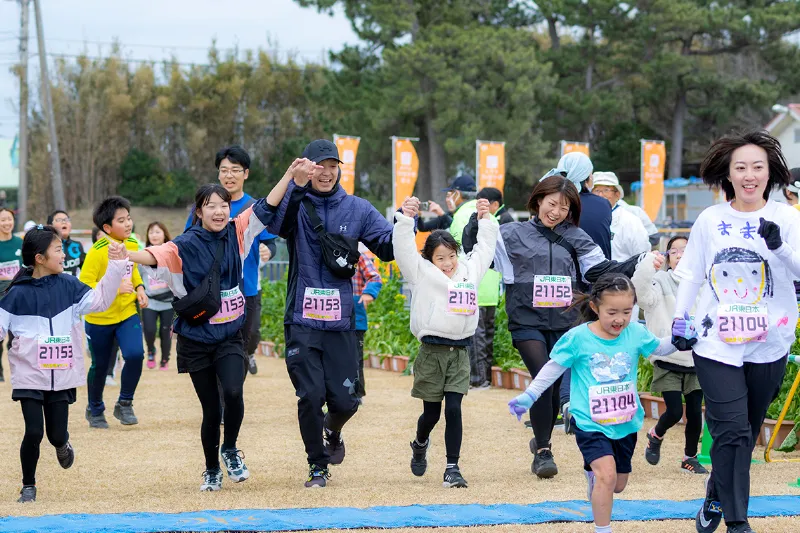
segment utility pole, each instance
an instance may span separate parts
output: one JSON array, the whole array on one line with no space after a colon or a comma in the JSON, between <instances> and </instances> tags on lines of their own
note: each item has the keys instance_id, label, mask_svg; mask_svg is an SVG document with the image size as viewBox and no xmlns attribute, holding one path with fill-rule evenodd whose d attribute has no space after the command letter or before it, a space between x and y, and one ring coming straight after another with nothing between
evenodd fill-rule
<instances>
[{"instance_id":1,"label":"utility pole","mask_svg":"<svg viewBox=\"0 0 800 533\"><path fill-rule=\"evenodd\" d=\"M40 0L33 0L36 20L39 58L40 63L44 101L48 119L50 143L50 151L52 171L52 184L54 204L56 209L66 209L66 204L61 172L58 144L50 84L48 75L43 26L42 21L40 4Z\"/></svg>"},{"instance_id":2,"label":"utility pole","mask_svg":"<svg viewBox=\"0 0 800 533\"><path fill-rule=\"evenodd\" d=\"M17 218L22 225L27 219L28 184L27 173L28 145L28 41L29 15L29 0L20 0L21 8L20 51L20 67L19 72L20 82L19 129L19 174L18 197L18 214Z\"/></svg>"}]
</instances>

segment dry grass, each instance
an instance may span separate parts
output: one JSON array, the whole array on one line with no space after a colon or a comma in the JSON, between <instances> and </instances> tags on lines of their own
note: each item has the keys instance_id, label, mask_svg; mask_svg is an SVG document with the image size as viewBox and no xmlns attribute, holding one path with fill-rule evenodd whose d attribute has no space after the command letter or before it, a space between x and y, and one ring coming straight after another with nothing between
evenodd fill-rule
<instances>
[{"instance_id":1,"label":"dry grass","mask_svg":"<svg viewBox=\"0 0 800 533\"><path fill-rule=\"evenodd\" d=\"M417 479L409 473L409 445L421 405L409 396L412 378L368 369L366 404L344 431L348 451L345 463L332 469L333 477L327 489L310 491L303 488L307 469L296 418L296 401L283 361L259 357L260 374L248 377L245 386L246 414L238 446L245 451L252 478L242 485L226 482L220 493L199 493L198 489L204 464L199 438L200 409L188 376L145 369L135 404L140 425L122 428L109 414L110 430L89 430L83 416L86 398L85 388L78 391L79 402L72 406L70 429L77 455L74 467L66 472L58 466L53 448L44 440L37 478L39 492L37 504L22 506L15 504L21 476L17 453L24 428L18 404L7 400L0 404L0 451L6 475L0 481L0 516L140 511L172 512L213 509L399 505L438 503L530 503L548 500L584 499L585 483L578 451L571 437L556 433L553 446L561 473L553 480L541 481L531 475L528 441L532 434L506 412L510 391L490 390L470 394L464 401L464 441L460 466L471 487L465 490L442 490L441 477L445 465L442 424L434 430L428 475ZM654 468L645 463L639 444L629 487L622 496L631 499L694 499L702 496L702 477L680 473L678 466L683 440L675 429L664 443L662 464ZM798 464L753 465L752 495L800 493L786 485L800 474ZM766 531L800 531L797 517L753 521ZM588 524L546 525L548 531L592 531ZM691 531L690 522L662 522L657 531ZM649 531L653 526L621 522L614 531ZM112 406L119 389L110 387L104 398ZM10 398L9 382L0 384L0 397ZM518 531L520 527L481 528L487 531ZM544 531L544 526L525 526L525 532Z\"/></svg>"}]
</instances>

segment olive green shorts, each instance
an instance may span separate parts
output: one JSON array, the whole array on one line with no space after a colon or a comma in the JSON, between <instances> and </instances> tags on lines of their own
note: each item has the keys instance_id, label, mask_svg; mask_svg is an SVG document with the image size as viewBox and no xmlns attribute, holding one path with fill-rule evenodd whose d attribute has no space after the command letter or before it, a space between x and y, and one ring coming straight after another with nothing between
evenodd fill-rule
<instances>
[{"instance_id":1,"label":"olive green shorts","mask_svg":"<svg viewBox=\"0 0 800 533\"><path fill-rule=\"evenodd\" d=\"M439 345L422 343L413 365L414 383L411 393L412 397L431 402L443 402L444 392L455 392L467 395L469 387L470 372L469 351L468 347Z\"/></svg>"},{"instance_id":2,"label":"olive green shorts","mask_svg":"<svg viewBox=\"0 0 800 533\"><path fill-rule=\"evenodd\" d=\"M664 369L655 364L653 367L653 377L651 387L651 392L663 393L664 392L680 392L685 395L697 390L701 389L699 381L695 373L682 373Z\"/></svg>"}]
</instances>

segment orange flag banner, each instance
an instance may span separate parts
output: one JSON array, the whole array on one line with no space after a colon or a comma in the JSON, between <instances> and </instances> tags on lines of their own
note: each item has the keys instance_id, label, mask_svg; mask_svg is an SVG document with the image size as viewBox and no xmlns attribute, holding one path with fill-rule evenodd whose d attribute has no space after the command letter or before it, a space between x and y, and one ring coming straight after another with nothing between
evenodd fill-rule
<instances>
[{"instance_id":1,"label":"orange flag banner","mask_svg":"<svg viewBox=\"0 0 800 533\"><path fill-rule=\"evenodd\" d=\"M652 221L656 220L661 209L664 196L664 179L666 156L666 150L664 141L645 140L641 139L641 205Z\"/></svg>"},{"instance_id":2,"label":"orange flag banner","mask_svg":"<svg viewBox=\"0 0 800 533\"><path fill-rule=\"evenodd\" d=\"M584 153L588 158L590 155L590 144L583 142L578 142L562 140L560 143L561 150L560 157L572 152L579 152Z\"/></svg>"},{"instance_id":3,"label":"orange flag banner","mask_svg":"<svg viewBox=\"0 0 800 533\"><path fill-rule=\"evenodd\" d=\"M412 142L419 139L392 137L393 173L393 205L395 209L399 208L406 197L412 196L418 176L419 164L418 156Z\"/></svg>"},{"instance_id":4,"label":"orange flag banner","mask_svg":"<svg viewBox=\"0 0 800 533\"><path fill-rule=\"evenodd\" d=\"M506 163L505 162L505 142L489 141L476 140L476 161L478 190L487 187L493 187L498 189L502 192L504 187Z\"/></svg>"},{"instance_id":5,"label":"orange flag banner","mask_svg":"<svg viewBox=\"0 0 800 533\"><path fill-rule=\"evenodd\" d=\"M339 156L342 161L341 168L341 177L340 184L348 194L354 195L356 157L360 141L360 137L348 136L334 134L334 142L339 152Z\"/></svg>"}]
</instances>

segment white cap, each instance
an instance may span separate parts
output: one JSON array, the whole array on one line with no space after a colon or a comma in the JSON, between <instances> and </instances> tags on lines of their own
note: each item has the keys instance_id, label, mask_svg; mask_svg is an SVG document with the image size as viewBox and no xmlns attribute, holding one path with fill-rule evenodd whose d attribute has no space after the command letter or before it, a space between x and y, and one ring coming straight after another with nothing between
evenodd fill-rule
<instances>
[{"instance_id":1,"label":"white cap","mask_svg":"<svg viewBox=\"0 0 800 533\"><path fill-rule=\"evenodd\" d=\"M29 231L38 225L32 220L30 220L26 222L25 223L23 228L25 232Z\"/></svg>"},{"instance_id":2,"label":"white cap","mask_svg":"<svg viewBox=\"0 0 800 533\"><path fill-rule=\"evenodd\" d=\"M618 190L621 196L624 196L624 188L620 185L619 180L615 173L599 171L592 174L592 184L593 188L599 185L606 186L613 186Z\"/></svg>"}]
</instances>

